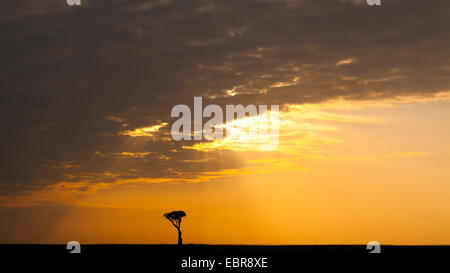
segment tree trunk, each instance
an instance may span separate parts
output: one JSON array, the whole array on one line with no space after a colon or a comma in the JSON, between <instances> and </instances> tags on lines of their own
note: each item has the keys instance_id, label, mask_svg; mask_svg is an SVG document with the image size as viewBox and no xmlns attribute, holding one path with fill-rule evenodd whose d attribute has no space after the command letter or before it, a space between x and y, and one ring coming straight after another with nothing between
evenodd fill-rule
<instances>
[{"instance_id":1,"label":"tree trunk","mask_svg":"<svg viewBox=\"0 0 450 273\"><path fill-rule=\"evenodd\" d=\"M182 234L180 229L178 229L178 245L182 245L182 235L181 237Z\"/></svg>"}]
</instances>

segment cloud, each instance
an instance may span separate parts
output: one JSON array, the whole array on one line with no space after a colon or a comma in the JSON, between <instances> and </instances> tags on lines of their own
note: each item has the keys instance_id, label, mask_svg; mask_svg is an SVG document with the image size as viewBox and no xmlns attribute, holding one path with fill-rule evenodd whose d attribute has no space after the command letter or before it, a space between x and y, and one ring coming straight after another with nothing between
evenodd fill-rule
<instances>
[{"instance_id":1,"label":"cloud","mask_svg":"<svg viewBox=\"0 0 450 273\"><path fill-rule=\"evenodd\" d=\"M285 113L288 105L315 105L332 100L341 101L351 100L377 104L409 97L417 100L446 99L446 90L450 90L450 80L448 76L450 35L443 26L449 25L450 2L446 1L388 1L381 10L353 1L310 0L296 1L206 1L201 0L183 1L111 0L85 1L82 7L74 9L67 6L64 1L26 1L2 1L0 12L2 40L0 47L1 128L0 187L2 197L30 190L39 190L64 182L81 183L107 172L120 173L123 180L146 176L155 179L172 179L179 172L187 177L228 169L245 168L246 164L231 151L209 152L181 148L202 143L191 143L167 141L171 121L170 110L176 104L192 104L193 96L204 96L204 104L279 104ZM322 113L322 119L356 121L347 117ZM210 165L199 162L206 154L212 159ZM77 168L63 168L65 161ZM107 182L115 182L110 176Z\"/></svg>"},{"instance_id":2,"label":"cloud","mask_svg":"<svg viewBox=\"0 0 450 273\"><path fill-rule=\"evenodd\" d=\"M162 124L155 125L148 127L138 128L134 130L128 130L119 132L119 135L127 135L133 137L150 136L154 136L156 132L158 132L160 128L161 128L167 125L169 123L160 123Z\"/></svg>"},{"instance_id":3,"label":"cloud","mask_svg":"<svg viewBox=\"0 0 450 273\"><path fill-rule=\"evenodd\" d=\"M339 66L353 63L357 60L354 58L346 58L348 59L343 59L337 62L336 65Z\"/></svg>"}]
</instances>

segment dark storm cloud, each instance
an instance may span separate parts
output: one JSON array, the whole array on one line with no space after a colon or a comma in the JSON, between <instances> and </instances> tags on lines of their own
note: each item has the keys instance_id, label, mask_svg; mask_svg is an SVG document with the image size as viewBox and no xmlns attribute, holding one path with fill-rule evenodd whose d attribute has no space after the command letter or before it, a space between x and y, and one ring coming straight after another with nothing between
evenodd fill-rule
<instances>
[{"instance_id":1,"label":"dark storm cloud","mask_svg":"<svg viewBox=\"0 0 450 273\"><path fill-rule=\"evenodd\" d=\"M204 152L181 149L182 143L152 138L137 140L118 132L169 121L170 108L177 104L192 104L193 95L204 95L205 103L274 104L317 102L340 96L362 99L412 94L432 94L450 88L449 24L450 2L437 0L421 1L383 1L382 7L369 7L362 1L243 1L166 1L84 0L81 7L68 7L64 1L5 1L0 4L0 53L1 127L0 188L3 196L25 189L35 189L60 181L80 181L107 172L119 173L122 177L174 177L184 172L187 176L202 172L242 166L241 162L232 159L232 152L210 153L211 165L188 160L204 156ZM118 158L117 153L151 151L143 158ZM337 65L341 60L352 59L352 63ZM227 96L226 90L233 90L236 96ZM167 137L168 125L161 135Z\"/></svg>"}]
</instances>

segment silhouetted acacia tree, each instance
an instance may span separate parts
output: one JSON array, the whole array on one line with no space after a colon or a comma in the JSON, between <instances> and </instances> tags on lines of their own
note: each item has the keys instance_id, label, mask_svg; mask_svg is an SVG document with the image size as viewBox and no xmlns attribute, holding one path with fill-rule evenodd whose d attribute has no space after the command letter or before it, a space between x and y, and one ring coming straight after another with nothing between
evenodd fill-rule
<instances>
[{"instance_id":1,"label":"silhouetted acacia tree","mask_svg":"<svg viewBox=\"0 0 450 273\"><path fill-rule=\"evenodd\" d=\"M182 218L186 216L186 213L183 211L171 211L173 212L166 213L165 212L164 217L168 219L178 231L178 245L182 245L182 235L180 227L182 219Z\"/></svg>"}]
</instances>

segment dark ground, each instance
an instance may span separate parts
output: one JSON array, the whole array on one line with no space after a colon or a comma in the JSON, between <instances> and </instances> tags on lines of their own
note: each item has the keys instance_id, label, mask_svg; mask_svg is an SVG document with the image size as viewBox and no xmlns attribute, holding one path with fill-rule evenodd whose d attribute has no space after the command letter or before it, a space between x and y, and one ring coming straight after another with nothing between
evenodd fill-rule
<instances>
[{"instance_id":1,"label":"dark ground","mask_svg":"<svg viewBox=\"0 0 450 273\"><path fill-rule=\"evenodd\" d=\"M330 268L344 268L353 267L365 271L368 266L383 269L387 261L391 269L394 261L400 269L420 261L425 261L430 258L444 262L448 261L450 257L450 246L381 246L381 254L370 254L365 245L330 245L270 246L213 245L184 245L180 247L175 245L81 245L81 254L70 254L65 245L0 245L0 257L6 260L10 257L20 258L34 256L45 262L64 262L68 265L86 266L85 261L103 269L125 267L129 269L136 266L140 271L149 272L283 272L299 272L306 268L312 266L317 269ZM232 267L232 262L226 263L226 258L267 258L267 267ZM215 264L212 270L208 268L182 268L182 262L189 257L192 259L215 260Z\"/></svg>"}]
</instances>

